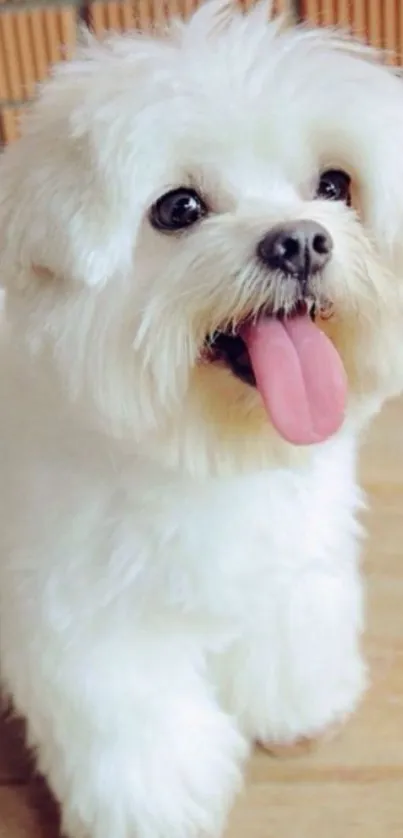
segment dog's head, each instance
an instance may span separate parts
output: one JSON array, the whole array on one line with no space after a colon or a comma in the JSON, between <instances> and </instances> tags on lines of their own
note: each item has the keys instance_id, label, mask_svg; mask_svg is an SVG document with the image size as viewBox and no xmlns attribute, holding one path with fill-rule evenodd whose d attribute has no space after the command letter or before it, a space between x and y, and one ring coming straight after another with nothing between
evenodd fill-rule
<instances>
[{"instance_id":1,"label":"dog's head","mask_svg":"<svg viewBox=\"0 0 403 838\"><path fill-rule=\"evenodd\" d=\"M1 276L9 290L10 316L19 321L33 352L49 354L76 396L85 394L105 419L138 435L177 433L179 447L203 434L233 440L284 437L293 442L318 441L337 429L345 408L347 422L356 422L403 386L403 88L401 81L366 49L327 31L283 28L280 20L267 21L267 7L259 6L246 16L226 6L208 3L186 24L177 24L158 40L139 35L90 44L75 61L58 69L31 112L22 139L5 153L3 163Z\"/></svg>"}]
</instances>

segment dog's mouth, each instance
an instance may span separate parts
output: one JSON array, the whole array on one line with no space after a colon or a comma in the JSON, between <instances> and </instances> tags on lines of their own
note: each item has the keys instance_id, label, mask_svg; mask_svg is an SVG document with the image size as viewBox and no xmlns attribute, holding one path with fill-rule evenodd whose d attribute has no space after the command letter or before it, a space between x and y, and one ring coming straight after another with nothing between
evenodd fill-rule
<instances>
[{"instance_id":1,"label":"dog's mouth","mask_svg":"<svg viewBox=\"0 0 403 838\"><path fill-rule=\"evenodd\" d=\"M346 398L346 377L343 365L335 346L316 324L316 306L301 301L291 313L270 314L266 311L245 320L235 329L216 331L207 344L206 361L226 366L242 382L257 388L272 423L284 439L294 444L310 444L324 441L339 429L343 421Z\"/></svg>"},{"instance_id":2,"label":"dog's mouth","mask_svg":"<svg viewBox=\"0 0 403 838\"><path fill-rule=\"evenodd\" d=\"M263 312L259 315L249 318L245 318L236 329L220 330L216 331L206 345L207 357L210 362L221 363L230 368L233 374L245 383L253 387L257 386L256 377L246 342L243 336L249 325L264 317L274 316L280 322L286 319L285 313L281 311L273 315ZM294 310L287 314L287 318L308 315L314 323L316 319L316 303L299 303Z\"/></svg>"}]
</instances>

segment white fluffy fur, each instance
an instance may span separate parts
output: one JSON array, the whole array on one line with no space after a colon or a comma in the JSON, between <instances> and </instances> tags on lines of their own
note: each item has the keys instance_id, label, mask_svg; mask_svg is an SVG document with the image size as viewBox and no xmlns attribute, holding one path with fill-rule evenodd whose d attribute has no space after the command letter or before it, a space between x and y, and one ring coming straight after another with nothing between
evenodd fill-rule
<instances>
[{"instance_id":1,"label":"white fluffy fur","mask_svg":"<svg viewBox=\"0 0 403 838\"><path fill-rule=\"evenodd\" d=\"M362 605L356 514L361 502L355 476L358 434L384 400L403 389L403 90L401 82L365 50L331 32L283 29L279 21L265 22L266 6L246 16L210 3L159 40L137 35L89 44L73 63L58 68L29 116L22 139L5 152L0 164L0 277L7 294L0 361L0 659L3 684L28 722L29 740L62 806L64 827L70 838L181 838L220 833L239 782L243 763L253 739L282 743L318 734L353 711L365 686L365 671L360 652ZM337 437L316 448L297 450L278 439L255 393L220 366L196 363L202 339L224 320L235 321L262 301L262 280L252 260L257 240L273 223L302 217L317 220L330 230L336 246L321 289L334 303L335 317L325 326L343 357L350 381L346 422ZM147 208L167 188L191 182L204 192L215 212L185 237L162 236L149 226ZM317 172L329 165L344 166L355 175L357 213L340 204L312 200Z\"/></svg>"}]
</instances>

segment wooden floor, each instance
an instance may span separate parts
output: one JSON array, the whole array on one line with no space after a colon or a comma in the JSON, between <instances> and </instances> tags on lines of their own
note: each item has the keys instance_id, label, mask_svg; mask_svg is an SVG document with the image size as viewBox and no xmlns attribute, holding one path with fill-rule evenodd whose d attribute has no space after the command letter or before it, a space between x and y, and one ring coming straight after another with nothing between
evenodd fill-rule
<instances>
[{"instance_id":1,"label":"wooden floor","mask_svg":"<svg viewBox=\"0 0 403 838\"><path fill-rule=\"evenodd\" d=\"M250 768L246 791L233 812L228 838L398 838L403 838L403 403L389 406L375 426L363 458L363 478L372 502L366 568L369 590L369 624L366 643L373 674L373 684L364 706L336 740L324 746L314 755L292 760L274 760L258 752ZM58 831L54 808L42 786L37 781L29 780L29 769L19 743L19 730L4 724L0 731L0 838L56 838Z\"/></svg>"}]
</instances>

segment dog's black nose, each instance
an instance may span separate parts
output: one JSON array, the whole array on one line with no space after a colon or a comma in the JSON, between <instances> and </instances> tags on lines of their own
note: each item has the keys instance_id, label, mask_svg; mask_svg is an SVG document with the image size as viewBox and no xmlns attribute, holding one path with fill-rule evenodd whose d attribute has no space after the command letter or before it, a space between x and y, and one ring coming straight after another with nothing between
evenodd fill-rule
<instances>
[{"instance_id":1,"label":"dog's black nose","mask_svg":"<svg viewBox=\"0 0 403 838\"><path fill-rule=\"evenodd\" d=\"M331 236L323 226L313 221L307 220L288 223L274 228L259 242L257 252L260 259L272 270L279 270L286 274L290 274L306 280L309 276L322 270L330 258L333 247L333 242Z\"/></svg>"}]
</instances>

